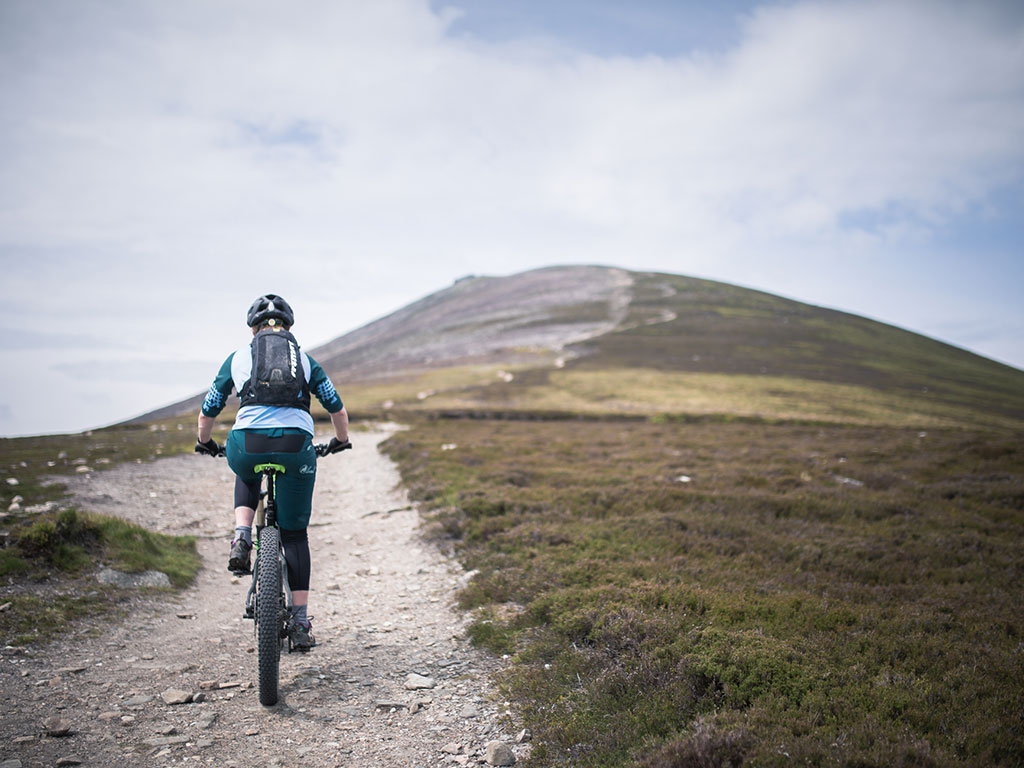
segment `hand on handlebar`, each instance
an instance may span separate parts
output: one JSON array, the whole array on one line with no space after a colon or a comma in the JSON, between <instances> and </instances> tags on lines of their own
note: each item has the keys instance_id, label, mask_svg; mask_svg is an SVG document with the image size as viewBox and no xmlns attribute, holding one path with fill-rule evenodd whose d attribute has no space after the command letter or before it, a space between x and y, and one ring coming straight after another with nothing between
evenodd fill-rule
<instances>
[{"instance_id":1,"label":"hand on handlebar","mask_svg":"<svg viewBox=\"0 0 1024 768\"><path fill-rule=\"evenodd\" d=\"M352 448L351 442L347 440L343 442L334 437L328 444L319 444L315 445L315 449L318 456L324 456Z\"/></svg>"},{"instance_id":2,"label":"hand on handlebar","mask_svg":"<svg viewBox=\"0 0 1024 768\"><path fill-rule=\"evenodd\" d=\"M197 441L196 445L194 447L194 453L203 454L216 457L225 455L224 447L211 438L210 440L205 443Z\"/></svg>"}]
</instances>

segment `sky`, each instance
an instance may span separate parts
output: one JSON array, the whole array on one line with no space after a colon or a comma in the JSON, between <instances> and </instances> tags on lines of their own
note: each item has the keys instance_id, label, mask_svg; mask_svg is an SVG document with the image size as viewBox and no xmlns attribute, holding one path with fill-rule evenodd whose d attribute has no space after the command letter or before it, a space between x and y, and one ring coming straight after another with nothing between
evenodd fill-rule
<instances>
[{"instance_id":1,"label":"sky","mask_svg":"<svg viewBox=\"0 0 1024 768\"><path fill-rule=\"evenodd\" d=\"M1024 4L994 0L792 0L773 2L670 0L350 0L5 0L0 5L0 181L0 436L77 431L114 423L205 390L226 355L246 342L245 311L256 295L278 292L296 308L295 334L307 350L472 274L504 275L553 264L601 264L721 280L882 320L1023 368L1024 352Z\"/></svg>"}]
</instances>

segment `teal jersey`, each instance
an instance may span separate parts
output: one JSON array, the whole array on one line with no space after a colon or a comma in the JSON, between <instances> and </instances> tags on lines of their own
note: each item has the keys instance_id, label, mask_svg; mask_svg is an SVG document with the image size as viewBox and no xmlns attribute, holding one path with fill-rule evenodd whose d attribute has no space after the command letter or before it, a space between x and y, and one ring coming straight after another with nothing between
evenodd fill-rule
<instances>
[{"instance_id":1,"label":"teal jersey","mask_svg":"<svg viewBox=\"0 0 1024 768\"><path fill-rule=\"evenodd\" d=\"M202 413L209 417L216 417L223 409L233 389L237 395L250 377L252 360L250 347L246 346L234 352L225 360L207 394L202 406ZM233 429L278 428L299 428L312 435L314 431L312 416L302 408L282 406L249 405L240 408ZM342 410L343 403L329 378L318 363L305 353L301 353L302 365L310 391L330 414Z\"/></svg>"}]
</instances>

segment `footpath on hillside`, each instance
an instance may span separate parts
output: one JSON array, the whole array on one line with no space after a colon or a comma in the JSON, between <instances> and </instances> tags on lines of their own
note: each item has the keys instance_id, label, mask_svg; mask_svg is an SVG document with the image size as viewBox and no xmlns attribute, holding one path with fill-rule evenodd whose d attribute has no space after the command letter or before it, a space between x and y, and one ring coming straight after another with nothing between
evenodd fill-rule
<instances>
[{"instance_id":1,"label":"footpath on hillside","mask_svg":"<svg viewBox=\"0 0 1024 768\"><path fill-rule=\"evenodd\" d=\"M130 598L126 617L84 622L71 636L41 648L4 649L0 674L0 768L65 765L144 766L181 765L335 767L473 765L486 762L488 742L503 741L522 760L530 744L517 742L506 705L497 698L490 680L501 661L467 644L464 617L453 609L454 592L467 578L460 566L420 538L418 515L408 501L395 466L376 449L392 428L353 433L354 450L320 460L310 537L313 566L310 603L318 645L310 654L282 654L280 704L264 709L257 700L252 622L240 617L249 577L234 578L226 570L233 477L224 460L182 455L143 465L126 465L74 481L75 504L81 509L117 515L165 533L197 535L204 566L190 590Z\"/></svg>"}]
</instances>

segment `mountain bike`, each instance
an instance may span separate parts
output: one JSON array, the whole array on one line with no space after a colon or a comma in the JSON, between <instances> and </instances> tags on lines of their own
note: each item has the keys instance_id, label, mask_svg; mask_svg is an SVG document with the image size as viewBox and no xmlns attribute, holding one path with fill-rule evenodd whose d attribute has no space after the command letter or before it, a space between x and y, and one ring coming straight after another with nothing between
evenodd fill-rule
<instances>
[{"instance_id":1,"label":"mountain bike","mask_svg":"<svg viewBox=\"0 0 1024 768\"><path fill-rule=\"evenodd\" d=\"M266 707L277 703L278 697L280 656L284 641L287 637L289 654L293 649L290 636L294 621L291 614L292 594L288 581L285 554L277 522L277 506L275 493L276 477L286 471L282 464L266 463L255 466L254 471L262 475L264 487L261 491L254 520L256 531L254 538L255 559L252 568L252 581L245 599L243 618L253 619L256 642L259 702ZM313 447L319 457L328 456L328 444L318 444ZM351 443L346 443L339 450L351 449Z\"/></svg>"}]
</instances>

